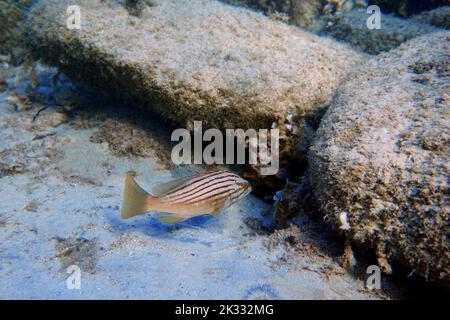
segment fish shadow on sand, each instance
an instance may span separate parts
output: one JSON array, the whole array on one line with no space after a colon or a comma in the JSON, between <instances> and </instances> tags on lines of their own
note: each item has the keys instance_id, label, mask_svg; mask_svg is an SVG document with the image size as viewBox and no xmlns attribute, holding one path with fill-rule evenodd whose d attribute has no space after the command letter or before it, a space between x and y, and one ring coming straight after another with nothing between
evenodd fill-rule
<instances>
[{"instance_id":1,"label":"fish shadow on sand","mask_svg":"<svg viewBox=\"0 0 450 320\"><path fill-rule=\"evenodd\" d=\"M113 233L122 234L132 234L137 232L150 237L155 237L174 240L182 242L199 243L208 246L212 245L209 241L205 241L193 236L193 231L198 234L200 230L207 231L207 225L210 225L214 217L207 215L195 217L172 225L165 225L160 223L157 219L155 213L147 214L128 220L121 219L120 214L116 211L105 211L104 214L109 223ZM217 229L215 225L213 229Z\"/></svg>"}]
</instances>

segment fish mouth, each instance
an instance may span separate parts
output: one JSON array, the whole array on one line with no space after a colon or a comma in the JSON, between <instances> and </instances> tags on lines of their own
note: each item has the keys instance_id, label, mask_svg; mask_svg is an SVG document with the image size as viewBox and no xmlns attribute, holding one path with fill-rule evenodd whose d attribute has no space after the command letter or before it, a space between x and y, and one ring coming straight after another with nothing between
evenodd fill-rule
<instances>
[{"instance_id":1,"label":"fish mouth","mask_svg":"<svg viewBox=\"0 0 450 320\"><path fill-rule=\"evenodd\" d=\"M243 180L242 178L242 180L238 182L238 185L242 187L245 191L246 190L251 187L250 183L246 180Z\"/></svg>"},{"instance_id":2,"label":"fish mouth","mask_svg":"<svg viewBox=\"0 0 450 320\"><path fill-rule=\"evenodd\" d=\"M244 196L248 195L252 190L251 184L249 182L245 181L244 186Z\"/></svg>"}]
</instances>

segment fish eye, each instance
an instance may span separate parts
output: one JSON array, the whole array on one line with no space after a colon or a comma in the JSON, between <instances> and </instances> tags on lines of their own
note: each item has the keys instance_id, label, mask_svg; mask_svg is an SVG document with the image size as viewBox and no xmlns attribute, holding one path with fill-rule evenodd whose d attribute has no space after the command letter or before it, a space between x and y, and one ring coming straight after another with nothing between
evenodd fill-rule
<instances>
[{"instance_id":1,"label":"fish eye","mask_svg":"<svg viewBox=\"0 0 450 320\"><path fill-rule=\"evenodd\" d=\"M238 182L238 185L241 187L248 187L250 185L248 181L244 180L242 180Z\"/></svg>"}]
</instances>

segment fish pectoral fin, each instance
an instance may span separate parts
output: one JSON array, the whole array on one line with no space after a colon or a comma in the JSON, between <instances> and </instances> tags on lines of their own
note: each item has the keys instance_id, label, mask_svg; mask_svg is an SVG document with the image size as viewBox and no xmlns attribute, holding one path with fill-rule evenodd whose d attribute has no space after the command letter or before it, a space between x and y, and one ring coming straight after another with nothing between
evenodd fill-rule
<instances>
[{"instance_id":1,"label":"fish pectoral fin","mask_svg":"<svg viewBox=\"0 0 450 320\"><path fill-rule=\"evenodd\" d=\"M159 212L157 218L160 223L165 224L174 224L182 221L188 219L188 217L186 217L172 213L168 213L162 212L160 214Z\"/></svg>"},{"instance_id":2,"label":"fish pectoral fin","mask_svg":"<svg viewBox=\"0 0 450 320\"><path fill-rule=\"evenodd\" d=\"M191 179L192 179L192 176L186 176L188 177L183 177L178 179L172 180L166 183L161 184L153 187L152 190L152 194L156 196L160 197L181 186L185 184Z\"/></svg>"}]
</instances>

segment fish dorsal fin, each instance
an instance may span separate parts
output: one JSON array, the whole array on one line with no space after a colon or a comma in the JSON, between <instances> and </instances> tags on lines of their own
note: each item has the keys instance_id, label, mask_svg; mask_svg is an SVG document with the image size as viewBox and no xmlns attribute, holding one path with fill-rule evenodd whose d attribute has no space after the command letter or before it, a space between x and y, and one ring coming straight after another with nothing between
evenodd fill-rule
<instances>
[{"instance_id":1,"label":"fish dorsal fin","mask_svg":"<svg viewBox=\"0 0 450 320\"><path fill-rule=\"evenodd\" d=\"M152 190L152 194L158 197L160 197L170 192L171 191L176 189L185 184L191 179L194 178L191 176L186 176L188 177L183 177L178 179L172 180L166 183L161 184L153 187Z\"/></svg>"},{"instance_id":2,"label":"fish dorsal fin","mask_svg":"<svg viewBox=\"0 0 450 320\"><path fill-rule=\"evenodd\" d=\"M158 219L160 223L165 224L174 224L178 222L180 222L187 219L187 217L171 213L160 212L162 213L158 213L157 219Z\"/></svg>"}]
</instances>

